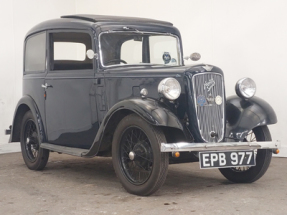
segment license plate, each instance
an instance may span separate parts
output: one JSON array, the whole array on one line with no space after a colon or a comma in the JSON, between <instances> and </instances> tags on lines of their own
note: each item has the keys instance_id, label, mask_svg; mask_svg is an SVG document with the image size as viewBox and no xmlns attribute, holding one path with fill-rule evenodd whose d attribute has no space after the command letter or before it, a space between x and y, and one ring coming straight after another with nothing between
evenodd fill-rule
<instances>
[{"instance_id":1,"label":"license plate","mask_svg":"<svg viewBox=\"0 0 287 215\"><path fill-rule=\"evenodd\" d=\"M214 168L226 168L244 166L254 166L256 165L255 160L254 151L216 151L212 152L199 152L199 157L200 167L201 169Z\"/></svg>"}]
</instances>

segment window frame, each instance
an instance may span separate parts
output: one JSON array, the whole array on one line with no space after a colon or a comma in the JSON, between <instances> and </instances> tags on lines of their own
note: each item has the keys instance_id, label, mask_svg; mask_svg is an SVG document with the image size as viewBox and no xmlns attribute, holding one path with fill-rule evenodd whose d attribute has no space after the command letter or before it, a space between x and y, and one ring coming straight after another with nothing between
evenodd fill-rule
<instances>
[{"instance_id":1,"label":"window frame","mask_svg":"<svg viewBox=\"0 0 287 215\"><path fill-rule=\"evenodd\" d=\"M103 34L114 33L123 33L132 32L138 34L140 33L137 31L104 31L99 34L98 39L99 58L99 60L101 68L108 68L122 66L139 66L150 65L154 65L150 63L132 64L122 64L110 65L108 66L103 64L103 56L101 46L101 37ZM177 41L177 50L179 58L179 65L175 65L178 66L183 66L183 58L181 50L182 50L180 39L178 35L170 33L153 32L147 31L140 31L143 35L146 34L150 34L163 35L168 36L175 37ZM142 49L144 52L144 47ZM161 65L164 66L166 65Z\"/></svg>"},{"instance_id":2,"label":"window frame","mask_svg":"<svg viewBox=\"0 0 287 215\"><path fill-rule=\"evenodd\" d=\"M47 43L49 48L47 50L47 69L48 73L67 73L67 72L71 73L75 73L79 72L83 73L83 71L86 72L90 73L92 71L93 73L95 69L97 64L97 60L95 57L92 61L93 66L92 69L87 69L61 70L51 70L51 65L54 60L52 59L53 55L53 48L51 38L51 34L56 33L84 33L89 35L91 40L92 48L92 49L96 54L95 46L95 42L93 32L92 34L91 30L85 29L56 29L54 30L48 30L47 33Z\"/></svg>"},{"instance_id":3,"label":"window frame","mask_svg":"<svg viewBox=\"0 0 287 215\"><path fill-rule=\"evenodd\" d=\"M27 36L25 39L24 43L23 56L23 75L30 74L41 74L46 73L47 69L47 47L48 35L46 30L41 31L37 32L36 32ZM45 62L44 70L40 71L26 71L26 55L27 43L29 39L43 33L47 34L46 35L45 48Z\"/></svg>"}]
</instances>

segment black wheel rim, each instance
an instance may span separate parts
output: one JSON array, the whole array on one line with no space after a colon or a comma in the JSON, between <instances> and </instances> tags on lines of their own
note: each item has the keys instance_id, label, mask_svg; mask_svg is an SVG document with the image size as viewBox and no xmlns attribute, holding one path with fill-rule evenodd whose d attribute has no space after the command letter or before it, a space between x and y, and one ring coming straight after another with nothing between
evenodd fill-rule
<instances>
[{"instance_id":1,"label":"black wheel rim","mask_svg":"<svg viewBox=\"0 0 287 215\"><path fill-rule=\"evenodd\" d=\"M152 172L153 166L153 154L150 142L147 136L140 128L136 127L128 127L124 132L121 139L120 144L119 157L122 170L127 179L134 185L141 185L145 183L149 178Z\"/></svg>"},{"instance_id":2,"label":"black wheel rim","mask_svg":"<svg viewBox=\"0 0 287 215\"><path fill-rule=\"evenodd\" d=\"M38 156L39 152L39 144L37 130L36 126L33 120L29 119L25 124L24 131L24 145L26 154L28 158L31 162L34 162Z\"/></svg>"}]
</instances>

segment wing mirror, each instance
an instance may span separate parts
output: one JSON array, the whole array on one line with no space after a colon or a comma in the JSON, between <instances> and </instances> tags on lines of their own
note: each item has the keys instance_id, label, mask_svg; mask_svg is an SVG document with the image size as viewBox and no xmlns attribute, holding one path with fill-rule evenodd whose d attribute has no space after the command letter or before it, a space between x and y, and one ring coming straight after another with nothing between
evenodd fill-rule
<instances>
[{"instance_id":1,"label":"wing mirror","mask_svg":"<svg viewBox=\"0 0 287 215\"><path fill-rule=\"evenodd\" d=\"M87 58L91 59L95 58L98 59L98 54L97 53L93 53L95 52L91 49L87 50L86 54Z\"/></svg>"},{"instance_id":2,"label":"wing mirror","mask_svg":"<svg viewBox=\"0 0 287 215\"><path fill-rule=\"evenodd\" d=\"M201 55L200 54L195 52L196 53L193 53L189 56L184 57L185 60L191 59L193 61L198 61L201 57Z\"/></svg>"}]
</instances>

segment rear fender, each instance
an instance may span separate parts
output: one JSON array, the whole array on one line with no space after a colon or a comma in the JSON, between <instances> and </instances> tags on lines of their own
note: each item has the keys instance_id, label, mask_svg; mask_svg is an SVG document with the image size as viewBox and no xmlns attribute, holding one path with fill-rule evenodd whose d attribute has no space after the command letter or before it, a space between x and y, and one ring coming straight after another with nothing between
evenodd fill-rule
<instances>
[{"instance_id":1,"label":"rear fender","mask_svg":"<svg viewBox=\"0 0 287 215\"><path fill-rule=\"evenodd\" d=\"M11 133L10 137L9 142L20 142L20 138L22 119L26 112L30 110L32 113L36 122L36 124L40 139L41 142L44 142L45 138L45 135L43 123L39 110L35 102L30 96L26 95L19 100L19 101L16 107L13 119L13 125L12 123Z\"/></svg>"}]
</instances>

